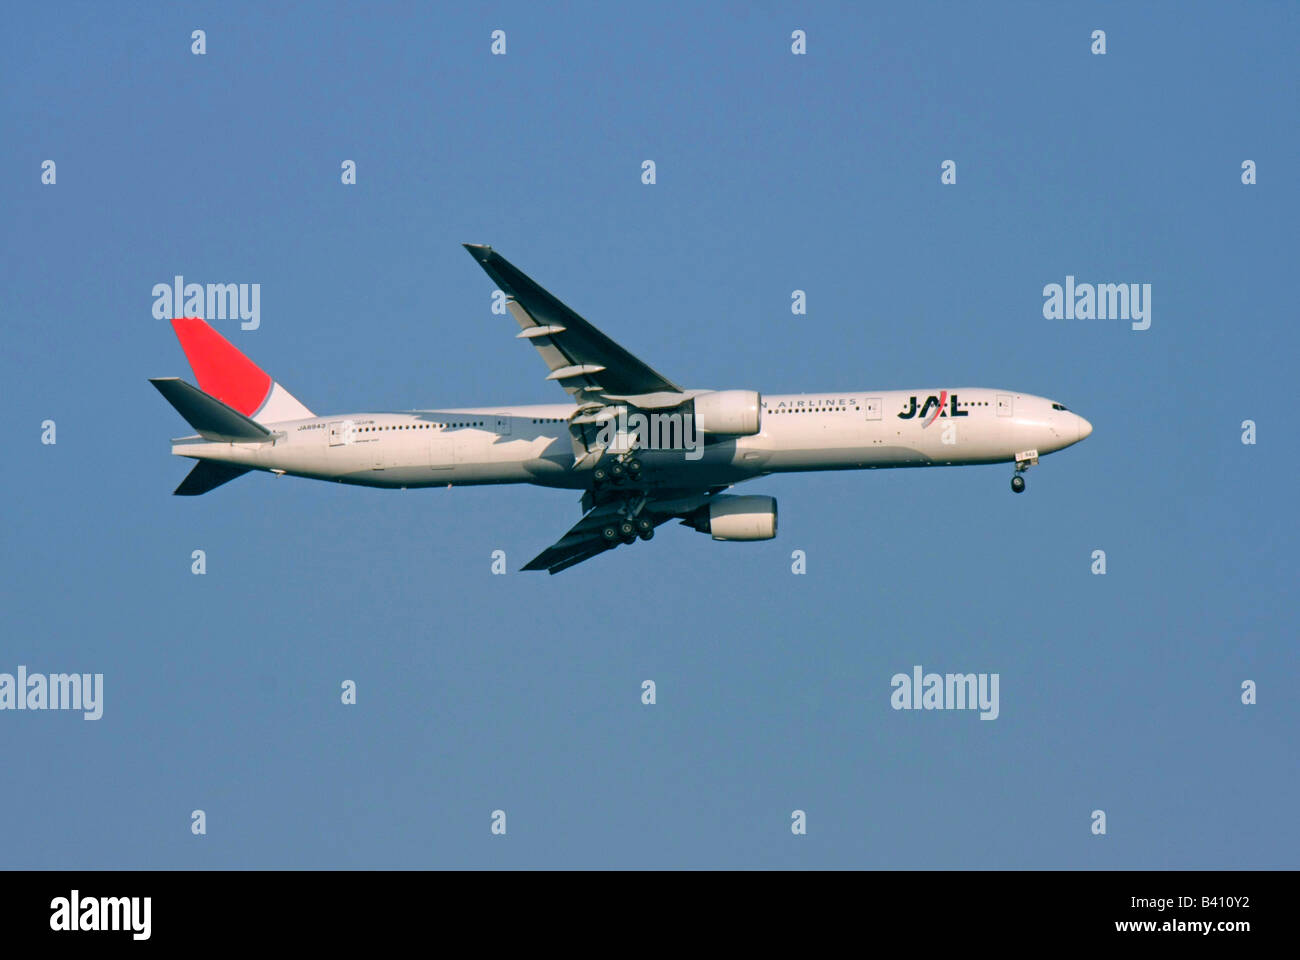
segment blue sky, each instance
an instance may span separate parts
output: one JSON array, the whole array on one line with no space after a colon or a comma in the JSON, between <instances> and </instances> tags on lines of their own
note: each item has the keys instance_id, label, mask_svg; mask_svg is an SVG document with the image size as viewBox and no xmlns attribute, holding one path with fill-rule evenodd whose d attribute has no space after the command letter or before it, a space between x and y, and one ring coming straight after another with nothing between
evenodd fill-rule
<instances>
[{"instance_id":1,"label":"blue sky","mask_svg":"<svg viewBox=\"0 0 1300 960\"><path fill-rule=\"evenodd\" d=\"M12 7L0 32L5 348L0 356L9 426L0 670L103 672L104 716L0 712L2 866L437 866L1294 867L1298 864L1295 444L1297 10L1293 4L737 5L221 5ZM1010 493L1008 466L771 477L744 487L780 499L781 535L766 544L720 544L678 526L556 577L513 572L578 518L575 494L523 487L389 492L251 475L198 499L169 496L186 471L166 441L188 431L146 378L191 373L167 323L151 317L153 284L172 280L261 283L261 329L216 326L312 409L323 412L564 400L508 319L490 314L491 283L458 244L486 242L677 383L779 392L985 385L1054 397L1093 421L1094 436L1031 470L1025 496ZM913 668L1000 674L1000 716L891 710L889 678ZM1152 284L1152 325L1042 318L1043 286L1066 279ZM512 573L489 575L494 549L506 550ZM792 290L807 290L808 315L790 314ZM488 832L492 810L507 811L507 836ZM793 29L807 30L808 55L790 54ZM1092 30L1107 31L1107 55L1089 54ZM207 812L207 836L190 834L191 810ZM792 810L807 811L808 835L790 834ZM358 683L357 706L339 704L344 679ZM206 550L207 575L189 573L193 549ZM1258 683L1258 705L1241 705L1242 681ZM657 705L640 704L642 680L657 682ZM791 575L791 551L807 552L807 575ZM1107 835L1090 833L1092 810L1106 810ZM40 444L44 419L57 421L57 445ZM207 55L189 53L195 28L206 30ZM1093 550L1106 550L1107 575L1090 573ZM357 162L357 185L339 183L345 159ZM1240 443L1244 419L1257 421L1258 443ZM946 159L957 162L957 185L939 184ZM57 161L57 184L40 184L45 159ZM657 184L639 182L644 159L656 161ZM1257 162L1258 184L1240 183L1245 159ZM488 53L498 27L508 54Z\"/></svg>"}]
</instances>

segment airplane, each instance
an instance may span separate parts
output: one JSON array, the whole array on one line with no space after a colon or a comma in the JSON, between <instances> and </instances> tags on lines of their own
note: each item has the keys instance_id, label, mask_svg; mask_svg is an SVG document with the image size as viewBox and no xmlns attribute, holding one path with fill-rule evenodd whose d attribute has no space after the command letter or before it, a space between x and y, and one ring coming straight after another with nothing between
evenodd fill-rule
<instances>
[{"instance_id":1,"label":"airplane","mask_svg":"<svg viewBox=\"0 0 1300 960\"><path fill-rule=\"evenodd\" d=\"M502 291L506 309L520 327L517 337L537 350L552 380L569 393L569 402L515 406L464 407L317 416L200 318L173 318L172 325L199 385L174 377L149 380L198 434L172 440L172 454L199 461L173 493L184 496L201 495L252 470L372 487L409 488L521 483L581 491L581 520L521 569L557 573L618 546L652 538L658 525L674 520L723 542L771 540L777 533L777 502L770 496L723 493L740 482L775 473L1013 463L1012 490L1025 491L1024 471L1044 457L1089 437L1093 425L1057 401L1009 390L978 388L877 389L771 395L748 389L689 389L680 387L639 360L486 245L462 245Z\"/></svg>"}]
</instances>

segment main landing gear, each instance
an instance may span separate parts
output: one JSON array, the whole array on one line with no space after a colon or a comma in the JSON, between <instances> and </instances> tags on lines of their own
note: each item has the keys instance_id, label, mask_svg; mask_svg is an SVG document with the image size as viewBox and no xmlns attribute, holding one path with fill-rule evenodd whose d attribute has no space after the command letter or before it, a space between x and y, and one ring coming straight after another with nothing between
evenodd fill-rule
<instances>
[{"instance_id":1,"label":"main landing gear","mask_svg":"<svg viewBox=\"0 0 1300 960\"><path fill-rule=\"evenodd\" d=\"M606 524L602 529L602 536L605 541L612 544L620 540L625 543L632 543L638 538L648 540L654 537L654 523L646 517L637 517L618 520Z\"/></svg>"},{"instance_id":2,"label":"main landing gear","mask_svg":"<svg viewBox=\"0 0 1300 960\"><path fill-rule=\"evenodd\" d=\"M642 464L632 456L625 459L616 459L607 464L603 464L594 468L592 472L593 486L599 488L608 484L621 485L631 482L635 483L640 479L642 471Z\"/></svg>"},{"instance_id":3,"label":"main landing gear","mask_svg":"<svg viewBox=\"0 0 1300 960\"><path fill-rule=\"evenodd\" d=\"M599 464L592 470L592 489L588 495L595 503L613 501L619 503L616 514L601 526L601 536L609 546L616 546L619 542L631 544L637 539L650 540L654 535L655 521L642 512L649 499L642 481L643 464L636 458L634 449Z\"/></svg>"}]
</instances>

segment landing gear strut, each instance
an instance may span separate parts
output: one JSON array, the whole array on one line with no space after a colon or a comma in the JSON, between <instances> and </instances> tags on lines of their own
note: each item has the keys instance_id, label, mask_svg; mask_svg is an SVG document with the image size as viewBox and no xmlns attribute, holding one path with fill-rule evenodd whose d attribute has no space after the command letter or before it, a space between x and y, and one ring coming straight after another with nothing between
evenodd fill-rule
<instances>
[{"instance_id":1,"label":"landing gear strut","mask_svg":"<svg viewBox=\"0 0 1300 960\"><path fill-rule=\"evenodd\" d=\"M1020 452L1015 455L1015 473L1011 480L1012 491L1018 494L1024 492L1026 484L1023 474L1029 467L1038 463L1038 453L1036 449Z\"/></svg>"}]
</instances>

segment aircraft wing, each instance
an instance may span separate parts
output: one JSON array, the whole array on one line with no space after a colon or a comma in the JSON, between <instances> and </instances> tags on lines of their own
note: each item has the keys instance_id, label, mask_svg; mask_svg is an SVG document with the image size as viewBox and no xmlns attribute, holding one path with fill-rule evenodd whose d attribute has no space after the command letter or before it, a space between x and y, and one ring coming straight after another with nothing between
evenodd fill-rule
<instances>
[{"instance_id":1,"label":"aircraft wing","mask_svg":"<svg viewBox=\"0 0 1300 960\"><path fill-rule=\"evenodd\" d=\"M624 521L647 520L652 524L650 530L675 518L684 518L707 502L712 495L726 487L718 486L706 491L671 491L665 496L646 500L634 516L627 515L627 500L617 500L591 506L580 520L561 539L524 565L523 571L546 571L555 574L624 543L618 526ZM604 532L611 527L620 534L611 539ZM584 506L592 501L584 498Z\"/></svg>"},{"instance_id":2,"label":"aircraft wing","mask_svg":"<svg viewBox=\"0 0 1300 960\"><path fill-rule=\"evenodd\" d=\"M507 308L521 328L518 338L530 341L551 370L547 379L556 381L580 403L592 402L625 401L637 406L652 407L674 406L685 401L689 395L604 334L536 283L488 245L463 244L467 250L507 297Z\"/></svg>"}]
</instances>

